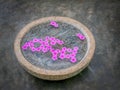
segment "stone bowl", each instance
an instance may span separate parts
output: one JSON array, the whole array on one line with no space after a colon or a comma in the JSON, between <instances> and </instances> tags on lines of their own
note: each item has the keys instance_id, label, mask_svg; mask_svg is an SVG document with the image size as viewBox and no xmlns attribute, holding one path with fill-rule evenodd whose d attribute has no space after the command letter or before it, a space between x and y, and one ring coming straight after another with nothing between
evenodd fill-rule
<instances>
[{"instance_id":1,"label":"stone bowl","mask_svg":"<svg viewBox=\"0 0 120 90\"><path fill-rule=\"evenodd\" d=\"M33 21L25 26L18 34L15 40L14 45L14 50L19 63L24 67L24 69L34 76L35 76L42 79L49 80L61 80L69 78L79 73L85 68L87 67L91 60L93 56L95 48L95 42L94 38L92 34L87 27L82 24L79 22L73 19L66 17L52 16L54 17L47 17L43 18ZM22 45L26 42L24 41L28 41L34 38L38 38L38 37L42 38L46 36L48 36L47 35L56 37L57 38L64 40L66 44L59 46L60 45L56 46L58 48L65 47L63 46L72 47L76 45L80 48L80 49L76 56L77 60L77 62L73 63L66 59L64 60L60 60L58 57L58 60L54 61L51 58L51 53L47 52L49 53L33 52L29 51L31 50L22 50ZM84 41L78 40L80 39L76 37L75 33L80 33L85 36L85 40ZM50 21L55 21L58 23L59 27L56 28L50 25Z\"/></svg>"}]
</instances>

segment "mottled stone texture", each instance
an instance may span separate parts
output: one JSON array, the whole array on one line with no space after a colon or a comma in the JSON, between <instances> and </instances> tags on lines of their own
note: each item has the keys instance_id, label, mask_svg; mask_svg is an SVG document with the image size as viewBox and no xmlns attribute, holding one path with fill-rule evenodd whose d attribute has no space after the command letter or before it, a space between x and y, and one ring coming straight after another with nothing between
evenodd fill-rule
<instances>
[{"instance_id":1,"label":"mottled stone texture","mask_svg":"<svg viewBox=\"0 0 120 90\"><path fill-rule=\"evenodd\" d=\"M120 51L120 2L119 0L103 0L105 1L99 0L0 0L0 90L89 90L119 90L120 88L120 61L119 57ZM96 48L95 53L93 59L88 67L82 72L78 75L72 78L62 81L55 82L47 81L42 80L34 77L26 72L19 64L14 54L13 47L14 40L16 36L20 29L21 29L28 23L36 19L43 17L50 16L54 16L52 15L61 16L65 16L70 17L79 21L86 25L94 35L96 42Z\"/></svg>"},{"instance_id":2,"label":"mottled stone texture","mask_svg":"<svg viewBox=\"0 0 120 90\"><path fill-rule=\"evenodd\" d=\"M66 59L66 58L62 60L62 59L59 58L59 55L61 54L56 55L58 56L58 59L56 61L52 60L52 55L50 51L46 52L48 53L43 53L42 51L38 52L32 52L29 47L27 50L23 50L22 47L21 50L23 54L23 55L26 59L27 60L34 65L41 68L52 70L58 70L67 68L72 66L76 64L80 61L82 60L82 59L85 55L87 51L87 39L83 40L81 40L75 35L78 33L84 34L81 31L81 29L77 29L77 28L69 24L65 23L57 22L59 26L58 28L54 28L53 26L50 26L50 22L46 22L46 23L41 24L34 27L24 36L21 43L21 48L25 43L34 39L35 38L36 38L40 39L45 40L46 35L47 36L54 37L57 39L59 39L63 41L64 43L65 44L61 45L56 44L55 46L52 46L52 48L61 50L63 48L61 47L71 48L73 50L74 47L78 47L79 48L75 57L76 57L77 61L74 63L71 62L70 59ZM38 43L35 43L37 44L33 44L36 46L38 46ZM66 53L67 54L68 54L67 50ZM69 54L71 54L70 52Z\"/></svg>"}]
</instances>

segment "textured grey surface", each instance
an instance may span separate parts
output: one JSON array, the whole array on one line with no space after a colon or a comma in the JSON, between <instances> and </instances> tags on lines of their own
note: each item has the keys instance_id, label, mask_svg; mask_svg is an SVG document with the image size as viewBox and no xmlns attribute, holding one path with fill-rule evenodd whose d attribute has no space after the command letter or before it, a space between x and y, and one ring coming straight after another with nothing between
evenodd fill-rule
<instances>
[{"instance_id":1,"label":"textured grey surface","mask_svg":"<svg viewBox=\"0 0 120 90\"><path fill-rule=\"evenodd\" d=\"M118 0L103 0L105 1L99 0L54 0L0 0L0 90L82 90L115 90L119 90L120 88L120 57L119 59L120 51L120 1ZM42 80L34 77L27 73L19 64L14 54L13 47L14 40L16 36L20 29L21 29L28 23L29 23L34 20L39 18L48 16L52 16L53 15L66 16L77 20L81 22L87 26L90 29L94 36L96 41L96 48L94 56L91 63L90 64L83 72L76 76L72 78L62 81L55 82L47 81Z\"/></svg>"},{"instance_id":2,"label":"textured grey surface","mask_svg":"<svg viewBox=\"0 0 120 90\"><path fill-rule=\"evenodd\" d=\"M55 37L55 38L63 41L64 43L65 44L61 45L56 44L55 46L52 46L52 48L61 50L63 48L61 47L71 48L73 50L74 47L78 47L79 48L77 53L76 56L77 61L74 63L71 62L70 59L71 58L67 59L66 58L62 60L62 59L59 58L59 53L58 56L57 54L58 58L56 61L52 60L52 55L49 50L47 53L43 53L42 51L38 52L32 52L29 47L27 50L23 50L22 47L21 50L23 54L23 55L26 59L27 60L34 65L41 68L55 70L64 69L72 66L76 64L81 60L82 60L82 57L83 59L87 51L87 42L86 38L85 40L81 40L75 35L78 33L79 33L83 34L80 29L78 29L71 25L66 23L57 22L59 26L58 28L55 28L49 24L51 22L49 22L39 25L36 26L31 29L23 38L21 44L21 48L25 43L30 41L34 39L35 38L36 38L40 39L45 40L46 35L47 36L51 37ZM35 46L38 46L38 43L36 43ZM72 53L67 53L66 51L66 54L70 54Z\"/></svg>"}]
</instances>

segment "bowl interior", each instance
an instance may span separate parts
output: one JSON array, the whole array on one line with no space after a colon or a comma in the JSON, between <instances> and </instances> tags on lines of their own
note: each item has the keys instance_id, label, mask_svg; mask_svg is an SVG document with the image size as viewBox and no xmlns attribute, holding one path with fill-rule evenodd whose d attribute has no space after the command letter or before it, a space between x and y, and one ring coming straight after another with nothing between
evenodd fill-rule
<instances>
[{"instance_id":1,"label":"bowl interior","mask_svg":"<svg viewBox=\"0 0 120 90\"><path fill-rule=\"evenodd\" d=\"M82 29L79 29L70 24L57 21L57 23L59 26L60 27L56 28L50 25L50 24L49 20L48 22L40 24L31 28L24 36L21 41L21 51L25 59L33 65L37 66L38 67L50 70L58 70L65 69L77 64L79 62L80 62L85 55L87 51L88 44L87 41L87 37L85 40L81 40L75 35L78 33L82 33L80 34L84 35L82 31L80 30ZM59 54L57 60L53 60L52 57L52 53L50 51L46 52L38 51L40 52L36 51L32 52L30 48L29 48L25 50L22 49L22 47L26 42L33 41L35 38L45 40L46 36L52 37L56 37L55 38L63 41L65 43L61 45L57 44L52 46L54 49L58 49L60 50L64 47L72 49L75 47L77 47L79 48L77 53L76 56L77 61L74 63L71 62L70 59L64 58L66 59L63 59L59 58ZM36 47L40 46L40 44L38 43L34 43L35 48ZM66 54L71 54L69 53L68 53Z\"/></svg>"}]
</instances>

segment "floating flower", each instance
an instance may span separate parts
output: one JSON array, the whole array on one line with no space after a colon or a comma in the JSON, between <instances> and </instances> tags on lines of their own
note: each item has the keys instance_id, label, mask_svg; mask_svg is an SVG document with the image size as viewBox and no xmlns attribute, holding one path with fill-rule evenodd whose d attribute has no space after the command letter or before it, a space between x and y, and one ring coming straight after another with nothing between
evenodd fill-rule
<instances>
[{"instance_id":1,"label":"floating flower","mask_svg":"<svg viewBox=\"0 0 120 90\"><path fill-rule=\"evenodd\" d=\"M54 59L54 61L58 59L57 56L53 56L52 59L53 61Z\"/></svg>"},{"instance_id":2,"label":"floating flower","mask_svg":"<svg viewBox=\"0 0 120 90\"><path fill-rule=\"evenodd\" d=\"M37 52L41 51L41 49L39 46L37 49L36 47L36 51L39 51Z\"/></svg>"},{"instance_id":3,"label":"floating flower","mask_svg":"<svg viewBox=\"0 0 120 90\"><path fill-rule=\"evenodd\" d=\"M71 48L67 48L67 52L72 52L72 49Z\"/></svg>"},{"instance_id":4,"label":"floating flower","mask_svg":"<svg viewBox=\"0 0 120 90\"><path fill-rule=\"evenodd\" d=\"M79 37L80 40L85 40L85 36L80 33L77 33L76 36Z\"/></svg>"},{"instance_id":5,"label":"floating flower","mask_svg":"<svg viewBox=\"0 0 120 90\"><path fill-rule=\"evenodd\" d=\"M56 39L56 41L59 45L63 45L64 43L62 40Z\"/></svg>"},{"instance_id":6,"label":"floating flower","mask_svg":"<svg viewBox=\"0 0 120 90\"><path fill-rule=\"evenodd\" d=\"M74 47L74 51L75 49L76 51L80 48L78 47Z\"/></svg>"},{"instance_id":7,"label":"floating flower","mask_svg":"<svg viewBox=\"0 0 120 90\"><path fill-rule=\"evenodd\" d=\"M31 47L31 51L34 52L37 50L33 47Z\"/></svg>"},{"instance_id":8,"label":"floating flower","mask_svg":"<svg viewBox=\"0 0 120 90\"><path fill-rule=\"evenodd\" d=\"M47 36L46 35L45 40L49 40L50 38L51 37Z\"/></svg>"},{"instance_id":9,"label":"floating flower","mask_svg":"<svg viewBox=\"0 0 120 90\"><path fill-rule=\"evenodd\" d=\"M56 45L56 42L55 41L51 41L50 44L52 45Z\"/></svg>"},{"instance_id":10,"label":"floating flower","mask_svg":"<svg viewBox=\"0 0 120 90\"><path fill-rule=\"evenodd\" d=\"M65 57L65 55L64 54L60 54L59 58L62 59L66 58Z\"/></svg>"},{"instance_id":11,"label":"floating flower","mask_svg":"<svg viewBox=\"0 0 120 90\"><path fill-rule=\"evenodd\" d=\"M66 47L62 47L62 50L65 51L68 49Z\"/></svg>"},{"instance_id":12,"label":"floating flower","mask_svg":"<svg viewBox=\"0 0 120 90\"><path fill-rule=\"evenodd\" d=\"M58 26L57 22L53 21L52 22L51 20L50 25L53 26L57 28Z\"/></svg>"},{"instance_id":13,"label":"floating flower","mask_svg":"<svg viewBox=\"0 0 120 90\"><path fill-rule=\"evenodd\" d=\"M44 53L48 52L48 49L46 48L42 48L42 52Z\"/></svg>"},{"instance_id":14,"label":"floating flower","mask_svg":"<svg viewBox=\"0 0 120 90\"><path fill-rule=\"evenodd\" d=\"M70 61L73 63L75 63L77 61L76 58L72 58Z\"/></svg>"},{"instance_id":15,"label":"floating flower","mask_svg":"<svg viewBox=\"0 0 120 90\"><path fill-rule=\"evenodd\" d=\"M78 60L76 60L76 55L78 51L79 47L75 46L74 48L73 46L73 49L65 47L60 48L62 49L56 49L52 47L57 44L61 45L65 43L63 41L58 39L54 37L52 37L46 36L44 40L39 38L40 39L34 38L34 39L30 41L25 43L22 47L23 51L24 50L28 49L28 46L32 52L36 52L34 51L39 52L40 52L40 51L44 53L47 53L48 51L52 54L52 58L54 61L58 59L58 56L61 60L66 59L70 59L70 62L74 63ZM36 47L35 43L39 43L40 45Z\"/></svg>"},{"instance_id":16,"label":"floating flower","mask_svg":"<svg viewBox=\"0 0 120 90\"><path fill-rule=\"evenodd\" d=\"M34 37L33 42L38 42L40 40L36 38L35 39Z\"/></svg>"},{"instance_id":17,"label":"floating flower","mask_svg":"<svg viewBox=\"0 0 120 90\"><path fill-rule=\"evenodd\" d=\"M64 58L70 59L71 55L70 54L68 54L64 56L66 57Z\"/></svg>"},{"instance_id":18,"label":"floating flower","mask_svg":"<svg viewBox=\"0 0 120 90\"><path fill-rule=\"evenodd\" d=\"M27 48L27 46L25 45L21 47L23 48L21 49L26 50Z\"/></svg>"}]
</instances>

